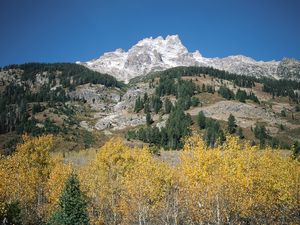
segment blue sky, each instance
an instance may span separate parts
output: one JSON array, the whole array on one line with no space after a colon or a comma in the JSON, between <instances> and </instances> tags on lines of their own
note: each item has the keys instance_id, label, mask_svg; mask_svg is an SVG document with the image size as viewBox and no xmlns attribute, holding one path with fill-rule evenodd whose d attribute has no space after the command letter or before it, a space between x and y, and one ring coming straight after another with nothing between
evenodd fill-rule
<instances>
[{"instance_id":1,"label":"blue sky","mask_svg":"<svg viewBox=\"0 0 300 225\"><path fill-rule=\"evenodd\" d=\"M146 37L165 36L169 34L178 34L186 47L191 51L198 49L205 57L222 57L235 54L243 54L259 60L279 60L284 57L300 58L300 1L295 0L180 0L62 0L1 0L0 7L0 66L11 64L29 62L63 62L86 61L118 48L128 49L139 40Z\"/></svg>"}]
</instances>

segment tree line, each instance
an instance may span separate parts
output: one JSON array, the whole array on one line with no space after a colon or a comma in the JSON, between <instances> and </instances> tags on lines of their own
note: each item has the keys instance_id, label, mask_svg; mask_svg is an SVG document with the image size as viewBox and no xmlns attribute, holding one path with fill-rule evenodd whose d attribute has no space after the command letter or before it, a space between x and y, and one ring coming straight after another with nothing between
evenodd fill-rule
<instances>
[{"instance_id":1,"label":"tree line","mask_svg":"<svg viewBox=\"0 0 300 225\"><path fill-rule=\"evenodd\" d=\"M117 87L121 88L125 85L121 82L117 81L113 76L107 74L103 74L89 69L81 65L73 63L25 63L27 64L14 65L10 65L2 68L4 70L15 69L19 69L23 71L21 78L21 80L26 81L30 81L35 82L36 77L37 73L43 76L43 73L47 73L46 75L49 80L50 86L55 86L56 78L60 78L60 83L66 88L83 84L88 83L98 84L102 84L108 87Z\"/></svg>"},{"instance_id":2,"label":"tree line","mask_svg":"<svg viewBox=\"0 0 300 225\"><path fill-rule=\"evenodd\" d=\"M249 95L246 91L239 89L237 90L236 94L231 90L228 87L224 86L220 86L218 93L224 98L228 100L232 100L235 99L241 102L245 103L247 99L251 100L256 103L260 104L260 102L257 97L253 92L250 92Z\"/></svg>"},{"instance_id":3,"label":"tree line","mask_svg":"<svg viewBox=\"0 0 300 225\"><path fill-rule=\"evenodd\" d=\"M255 83L259 83L263 84L262 91L272 94L274 97L277 96L289 97L293 102L299 102L299 97L300 83L299 81L283 79L277 80L263 77L259 78L251 76L235 74L220 70L209 67L175 67L161 72L157 72L148 76L148 78L155 77L159 77L161 78L165 76L176 78L184 76L195 76L208 75L212 77L224 80L232 81L234 85L240 87L251 88L255 86Z\"/></svg>"},{"instance_id":4,"label":"tree line","mask_svg":"<svg viewBox=\"0 0 300 225\"><path fill-rule=\"evenodd\" d=\"M149 76L152 77L158 76L161 78L166 76L176 78L184 76L193 76L208 75L212 77L224 80L232 81L236 86L250 88L255 86L255 82L258 82L258 79L254 77L250 76L245 76L231 73L221 70L215 69L211 67L198 67L193 66L189 67L177 67L165 70L165 71L155 73Z\"/></svg>"}]
</instances>

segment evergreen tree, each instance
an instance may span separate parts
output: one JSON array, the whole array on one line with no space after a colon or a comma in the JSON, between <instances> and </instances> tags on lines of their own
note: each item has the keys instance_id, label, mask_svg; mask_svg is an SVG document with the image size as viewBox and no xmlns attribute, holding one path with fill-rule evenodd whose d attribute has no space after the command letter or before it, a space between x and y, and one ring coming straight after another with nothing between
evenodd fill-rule
<instances>
[{"instance_id":1,"label":"evergreen tree","mask_svg":"<svg viewBox=\"0 0 300 225\"><path fill-rule=\"evenodd\" d=\"M21 225L23 224L21 215L21 211L20 207L19 202L15 201L14 202L10 202L5 204L3 209L0 212L0 220L2 223L0 224L7 225ZM3 213L5 214L2 214Z\"/></svg>"},{"instance_id":2,"label":"evergreen tree","mask_svg":"<svg viewBox=\"0 0 300 225\"><path fill-rule=\"evenodd\" d=\"M294 159L298 158L298 157L300 154L300 143L299 142L295 142L293 148L293 152L292 156Z\"/></svg>"},{"instance_id":3,"label":"evergreen tree","mask_svg":"<svg viewBox=\"0 0 300 225\"><path fill-rule=\"evenodd\" d=\"M66 182L65 187L61 195L59 204L60 208L58 212L56 212L50 220L49 224L58 225L58 224L63 225L89 225L89 219L86 207L86 203L81 192L78 178L73 171L70 176Z\"/></svg>"},{"instance_id":4,"label":"evergreen tree","mask_svg":"<svg viewBox=\"0 0 300 225\"><path fill-rule=\"evenodd\" d=\"M200 102L198 98L196 97L192 97L191 100L191 105L194 107L198 106Z\"/></svg>"},{"instance_id":5,"label":"evergreen tree","mask_svg":"<svg viewBox=\"0 0 300 225\"><path fill-rule=\"evenodd\" d=\"M147 126L150 126L153 122L153 120L152 120L150 112L147 112L146 117L146 122Z\"/></svg>"},{"instance_id":6,"label":"evergreen tree","mask_svg":"<svg viewBox=\"0 0 300 225\"><path fill-rule=\"evenodd\" d=\"M280 124L280 129L281 131L285 130L285 128L283 124Z\"/></svg>"},{"instance_id":7,"label":"evergreen tree","mask_svg":"<svg viewBox=\"0 0 300 225\"><path fill-rule=\"evenodd\" d=\"M149 102L147 99L146 102L144 104L144 113L146 114L151 111L150 110Z\"/></svg>"},{"instance_id":8,"label":"evergreen tree","mask_svg":"<svg viewBox=\"0 0 300 225\"><path fill-rule=\"evenodd\" d=\"M221 86L219 89L218 93L224 98L228 100L234 99L235 96L233 92L228 88L224 86Z\"/></svg>"},{"instance_id":9,"label":"evergreen tree","mask_svg":"<svg viewBox=\"0 0 300 225\"><path fill-rule=\"evenodd\" d=\"M152 96L151 100L153 101L151 101L152 107L153 109L156 114L158 113L162 106L162 100L161 102L160 97L155 95L156 96Z\"/></svg>"},{"instance_id":10,"label":"evergreen tree","mask_svg":"<svg viewBox=\"0 0 300 225\"><path fill-rule=\"evenodd\" d=\"M169 98L166 98L165 102L164 103L165 113L168 114L171 112L173 105L171 101L170 102Z\"/></svg>"},{"instance_id":11,"label":"evergreen tree","mask_svg":"<svg viewBox=\"0 0 300 225\"><path fill-rule=\"evenodd\" d=\"M177 104L182 108L185 110L188 110L190 108L191 104L191 98L188 96L184 96L186 97L182 97L177 100Z\"/></svg>"},{"instance_id":12,"label":"evergreen tree","mask_svg":"<svg viewBox=\"0 0 300 225\"><path fill-rule=\"evenodd\" d=\"M206 125L206 118L203 112L204 111L200 111L198 114L197 119L197 125L198 125L200 129L205 129Z\"/></svg>"},{"instance_id":13,"label":"evergreen tree","mask_svg":"<svg viewBox=\"0 0 300 225\"><path fill-rule=\"evenodd\" d=\"M143 109L143 102L140 97L140 96L136 99L135 103L134 112L138 113L139 111Z\"/></svg>"},{"instance_id":14,"label":"evergreen tree","mask_svg":"<svg viewBox=\"0 0 300 225\"><path fill-rule=\"evenodd\" d=\"M247 100L247 95L246 91L245 91L238 89L238 90L235 97L236 97L237 100L241 102L245 103L246 98Z\"/></svg>"},{"instance_id":15,"label":"evergreen tree","mask_svg":"<svg viewBox=\"0 0 300 225\"><path fill-rule=\"evenodd\" d=\"M240 139L244 139L245 137L243 133L243 131L241 127L240 127L237 132Z\"/></svg>"},{"instance_id":16,"label":"evergreen tree","mask_svg":"<svg viewBox=\"0 0 300 225\"><path fill-rule=\"evenodd\" d=\"M224 132L220 129L220 125L219 122L211 118L207 118L206 121L206 129L203 139L204 137L204 139L208 145L212 147L215 146L217 140L218 142L219 140L220 144L225 141L225 137Z\"/></svg>"},{"instance_id":17,"label":"evergreen tree","mask_svg":"<svg viewBox=\"0 0 300 225\"><path fill-rule=\"evenodd\" d=\"M188 114L186 115L183 110L180 106L176 105L174 109L170 114L168 119L166 123L166 129L168 133L168 146L173 149L177 149L182 147L183 145L182 138L190 134L190 128L189 128L192 123L192 120L190 115Z\"/></svg>"},{"instance_id":18,"label":"evergreen tree","mask_svg":"<svg viewBox=\"0 0 300 225\"><path fill-rule=\"evenodd\" d=\"M236 129L236 122L235 118L231 113L228 118L227 129L230 134L231 134L235 133Z\"/></svg>"},{"instance_id":19,"label":"evergreen tree","mask_svg":"<svg viewBox=\"0 0 300 225\"><path fill-rule=\"evenodd\" d=\"M148 101L148 94L146 93L144 93L143 101L144 103Z\"/></svg>"},{"instance_id":20,"label":"evergreen tree","mask_svg":"<svg viewBox=\"0 0 300 225\"><path fill-rule=\"evenodd\" d=\"M202 85L202 92L206 92L206 88L204 82ZM204 77L205 77L205 76L204 75Z\"/></svg>"},{"instance_id":21,"label":"evergreen tree","mask_svg":"<svg viewBox=\"0 0 300 225\"><path fill-rule=\"evenodd\" d=\"M254 133L255 137L259 139L260 141L260 147L263 148L265 146L266 140L269 136L267 135L265 126L263 125L258 125L258 123L254 129Z\"/></svg>"}]
</instances>

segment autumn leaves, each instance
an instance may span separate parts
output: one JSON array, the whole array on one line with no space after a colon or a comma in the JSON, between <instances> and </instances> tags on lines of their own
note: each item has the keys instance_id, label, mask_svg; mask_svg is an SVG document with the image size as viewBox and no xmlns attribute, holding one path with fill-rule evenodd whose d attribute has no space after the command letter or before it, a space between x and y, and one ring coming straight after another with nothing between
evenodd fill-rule
<instances>
[{"instance_id":1,"label":"autumn leaves","mask_svg":"<svg viewBox=\"0 0 300 225\"><path fill-rule=\"evenodd\" d=\"M269 149L259 150L246 144L240 144L236 137L228 137L225 145L214 148L207 147L200 136L194 135L187 139L180 157L180 163L174 168L152 156L148 149L130 148L123 143L121 139L114 139L106 143L97 153L95 158L89 165L76 169L84 195L88 204L87 208L91 224L234 224L244 223L263 224L283 224L299 222L300 188L300 166L299 162L288 157L283 157L275 150ZM12 156L1 159L0 170L1 179L0 188L0 199L3 204L10 202L19 202L23 220L25 224L42 221L46 222L58 208L59 196L72 169L71 165L64 164L61 158L54 157L49 153L53 140L52 135L31 139L25 136L25 143L17 147L17 152Z\"/></svg>"}]
</instances>

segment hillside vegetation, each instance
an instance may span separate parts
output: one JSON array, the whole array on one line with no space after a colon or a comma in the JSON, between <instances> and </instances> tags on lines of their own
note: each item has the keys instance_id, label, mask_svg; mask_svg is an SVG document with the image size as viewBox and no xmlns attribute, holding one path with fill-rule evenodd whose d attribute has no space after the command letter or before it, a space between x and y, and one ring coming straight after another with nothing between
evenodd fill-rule
<instances>
[{"instance_id":1,"label":"hillside vegetation","mask_svg":"<svg viewBox=\"0 0 300 225\"><path fill-rule=\"evenodd\" d=\"M163 162L152 156L148 148L130 148L119 139L112 139L97 151L95 158L87 165L75 168L70 164L65 164L62 157L51 153L54 149L52 136L44 136L36 138L23 137L23 144L18 145L16 152L9 157L1 159L0 168L1 181L0 190L0 219L10 224L71 224L67 221L76 221L76 224L228 224L299 224L300 165L298 161L289 157L282 156L279 151L275 151L269 148L260 150L256 147L239 143L236 137L227 137L225 142L222 146L214 147L208 147L199 135L193 135L186 140L182 151L179 163L173 166Z\"/></svg>"},{"instance_id":2,"label":"hillside vegetation","mask_svg":"<svg viewBox=\"0 0 300 225\"><path fill-rule=\"evenodd\" d=\"M84 66L71 63L55 63L51 64L39 63L29 63L27 64L7 66L1 69L0 74L0 134L14 134L12 138L1 143L0 148L5 148L11 151L11 146L14 146L14 142L17 142L22 133L27 133L34 136L45 134L69 134L68 136L85 135L86 131L80 131L73 129L79 126L78 113L90 111L90 108L84 104L87 100L82 96L77 97L69 94L77 91L75 90L85 84L103 86L108 89L121 89L125 87L124 84L118 81L113 77L109 75L96 72L86 68Z\"/></svg>"},{"instance_id":3,"label":"hillside vegetation","mask_svg":"<svg viewBox=\"0 0 300 225\"><path fill-rule=\"evenodd\" d=\"M128 85L119 82L111 76L94 72L80 65L72 64L35 64L13 65L0 70L0 152L0 221L5 224L44 225L73 224L213 224L300 224L300 218L300 110L299 99L300 83L288 80L275 80L236 75L210 68L198 67L179 67L137 78Z\"/></svg>"},{"instance_id":4,"label":"hillside vegetation","mask_svg":"<svg viewBox=\"0 0 300 225\"><path fill-rule=\"evenodd\" d=\"M203 133L203 138L213 147L217 142L222 143L225 139L225 133L235 134L242 139L252 140L252 144L259 144L260 146L269 145L273 147L289 148L300 140L298 135L294 135L296 130L299 129L299 99L300 83L289 80L276 80L243 76L230 73L211 68L199 67L179 67L159 72L154 73L139 79L135 78L132 82L132 85L141 82L148 82L150 87L154 88L154 94L148 98L138 98L135 105L135 112L140 112L143 108L145 114L149 121L157 114L161 117L165 117L165 127L160 128L161 120L153 121L145 126L128 132L127 137L129 140L136 139L167 149L177 149L182 147L182 137L190 133L190 126L194 123L193 127ZM204 113L206 118L205 125L201 127L197 122L197 118L200 113ZM228 129L227 123L231 115L235 121L233 129ZM281 108L279 112L274 110L276 108ZM152 99L156 99L157 105ZM149 112L153 112L150 116Z\"/></svg>"}]
</instances>

